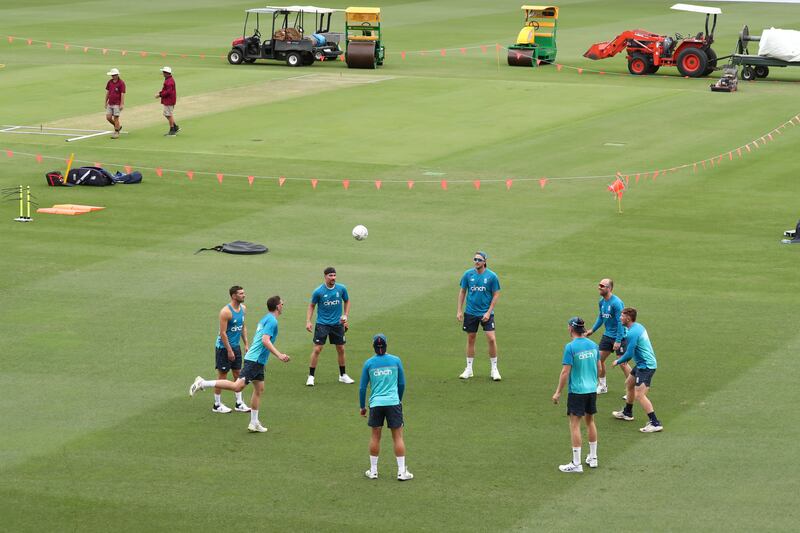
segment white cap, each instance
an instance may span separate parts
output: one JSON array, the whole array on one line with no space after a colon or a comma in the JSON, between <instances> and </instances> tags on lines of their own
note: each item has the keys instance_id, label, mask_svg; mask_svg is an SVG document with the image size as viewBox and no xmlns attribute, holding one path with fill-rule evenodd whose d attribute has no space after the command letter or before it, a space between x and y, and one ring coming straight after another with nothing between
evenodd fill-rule
<instances>
[{"instance_id":1,"label":"white cap","mask_svg":"<svg viewBox=\"0 0 800 533\"><path fill-rule=\"evenodd\" d=\"M110 76L119 75L119 71L117 68L113 68L106 74Z\"/></svg>"},{"instance_id":2,"label":"white cap","mask_svg":"<svg viewBox=\"0 0 800 533\"><path fill-rule=\"evenodd\" d=\"M172 69L168 66L164 66L164 67L160 69L163 73L164 72L171 74L172 73Z\"/></svg>"}]
</instances>

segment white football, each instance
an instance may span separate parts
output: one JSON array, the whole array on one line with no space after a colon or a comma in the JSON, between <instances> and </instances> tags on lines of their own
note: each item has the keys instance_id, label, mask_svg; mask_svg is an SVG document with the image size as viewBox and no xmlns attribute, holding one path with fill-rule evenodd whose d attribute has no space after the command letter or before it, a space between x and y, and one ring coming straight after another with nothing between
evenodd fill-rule
<instances>
[{"instance_id":1,"label":"white football","mask_svg":"<svg viewBox=\"0 0 800 533\"><path fill-rule=\"evenodd\" d=\"M368 236L368 229L363 225L356 225L352 231L352 235L356 240L360 241L365 240Z\"/></svg>"}]
</instances>

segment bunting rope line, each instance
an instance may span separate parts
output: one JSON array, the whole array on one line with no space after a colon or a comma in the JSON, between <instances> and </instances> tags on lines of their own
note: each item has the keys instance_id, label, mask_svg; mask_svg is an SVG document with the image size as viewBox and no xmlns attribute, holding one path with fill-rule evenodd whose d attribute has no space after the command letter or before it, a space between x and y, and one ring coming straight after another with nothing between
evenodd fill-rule
<instances>
[{"instance_id":1,"label":"bunting rope line","mask_svg":"<svg viewBox=\"0 0 800 533\"><path fill-rule=\"evenodd\" d=\"M649 177L654 181L660 176L690 168L695 172L721 165L726 156L729 161L733 161L735 152L739 159L748 153L761 148L774 139L774 135L781 135L787 127L800 125L800 113L776 127L746 143L708 158L670 167L662 166L655 170L617 171L613 174L578 176L526 177L477 179L424 179L420 180L392 178L386 179L358 179L322 178L249 175L234 173L200 171L159 167L138 166L137 169L154 171L158 177L163 177L164 173L181 174L186 175L191 181L196 176L215 176L221 184L225 177L246 178L251 186L255 180L278 180L280 187L287 181L299 181L310 182L315 190L319 182L340 182L346 190L353 183L373 183L378 190L385 183L405 183L411 190L415 184L439 183L442 189L447 190L449 185L471 184L478 190L482 183L504 183L509 190L514 182L538 182L543 189L548 183L558 181L608 179L611 178L624 179L626 185L633 176L636 183ZM15 152L9 149L3 149L8 159L16 155L34 157L39 165L45 160L67 161L67 158L22 152ZM74 159L74 163L87 163L93 166L102 166L99 162L79 159ZM133 167L129 164L109 163L113 167L124 168L129 173Z\"/></svg>"}]
</instances>

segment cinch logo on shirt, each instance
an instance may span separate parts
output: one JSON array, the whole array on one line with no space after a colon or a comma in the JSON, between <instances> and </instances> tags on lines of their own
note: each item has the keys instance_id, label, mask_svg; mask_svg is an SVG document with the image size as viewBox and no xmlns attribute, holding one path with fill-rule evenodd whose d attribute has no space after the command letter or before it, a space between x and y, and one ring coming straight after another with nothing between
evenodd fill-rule
<instances>
[{"instance_id":1,"label":"cinch logo on shirt","mask_svg":"<svg viewBox=\"0 0 800 533\"><path fill-rule=\"evenodd\" d=\"M580 352L576 355L577 359L581 360L588 359L594 357L594 352L592 351L583 351L585 352Z\"/></svg>"},{"instance_id":2,"label":"cinch logo on shirt","mask_svg":"<svg viewBox=\"0 0 800 533\"><path fill-rule=\"evenodd\" d=\"M471 292L483 292L487 290L487 287L481 286L474 286L470 287L470 289Z\"/></svg>"},{"instance_id":3,"label":"cinch logo on shirt","mask_svg":"<svg viewBox=\"0 0 800 533\"><path fill-rule=\"evenodd\" d=\"M392 369L377 369L373 371L373 376L377 377L384 376L388 376L393 374L393 373Z\"/></svg>"},{"instance_id":4,"label":"cinch logo on shirt","mask_svg":"<svg viewBox=\"0 0 800 533\"><path fill-rule=\"evenodd\" d=\"M338 299L335 300L325 301L324 300L323 305L327 306L336 305L340 305L340 300Z\"/></svg>"},{"instance_id":5,"label":"cinch logo on shirt","mask_svg":"<svg viewBox=\"0 0 800 533\"><path fill-rule=\"evenodd\" d=\"M241 331L242 331L243 327L243 325L233 325L230 327L230 331L234 332Z\"/></svg>"}]
</instances>

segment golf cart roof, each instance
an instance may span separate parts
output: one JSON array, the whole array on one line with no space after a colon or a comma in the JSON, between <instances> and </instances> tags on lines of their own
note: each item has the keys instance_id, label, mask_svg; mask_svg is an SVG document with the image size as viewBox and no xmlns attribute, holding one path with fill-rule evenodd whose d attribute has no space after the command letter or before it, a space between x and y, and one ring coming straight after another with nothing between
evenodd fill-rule
<instances>
[{"instance_id":1,"label":"golf cart roof","mask_svg":"<svg viewBox=\"0 0 800 533\"><path fill-rule=\"evenodd\" d=\"M713 7L709 7L686 4L679 3L672 6L671 5L671 9L676 10L691 12L703 13L708 15L712 14L717 15L722 13L721 9Z\"/></svg>"},{"instance_id":2,"label":"golf cart roof","mask_svg":"<svg viewBox=\"0 0 800 533\"><path fill-rule=\"evenodd\" d=\"M325 14L338 12L343 10L338 9L319 7L308 5L305 6L295 5L293 6L286 6L282 7L276 6L266 6L265 12L294 12L315 13L319 14L321 13Z\"/></svg>"},{"instance_id":3,"label":"golf cart roof","mask_svg":"<svg viewBox=\"0 0 800 533\"><path fill-rule=\"evenodd\" d=\"M273 13L277 10L274 9L266 8L252 8L246 10L246 13L253 13L262 14Z\"/></svg>"},{"instance_id":4,"label":"golf cart roof","mask_svg":"<svg viewBox=\"0 0 800 533\"><path fill-rule=\"evenodd\" d=\"M537 16L547 17L558 18L558 12L559 8L555 6L535 5L525 5L521 6L522 11L531 12L536 12L540 15Z\"/></svg>"},{"instance_id":5,"label":"golf cart roof","mask_svg":"<svg viewBox=\"0 0 800 533\"><path fill-rule=\"evenodd\" d=\"M380 8L372 7L349 7L345 9L345 13L355 13L376 14L380 14Z\"/></svg>"}]
</instances>

